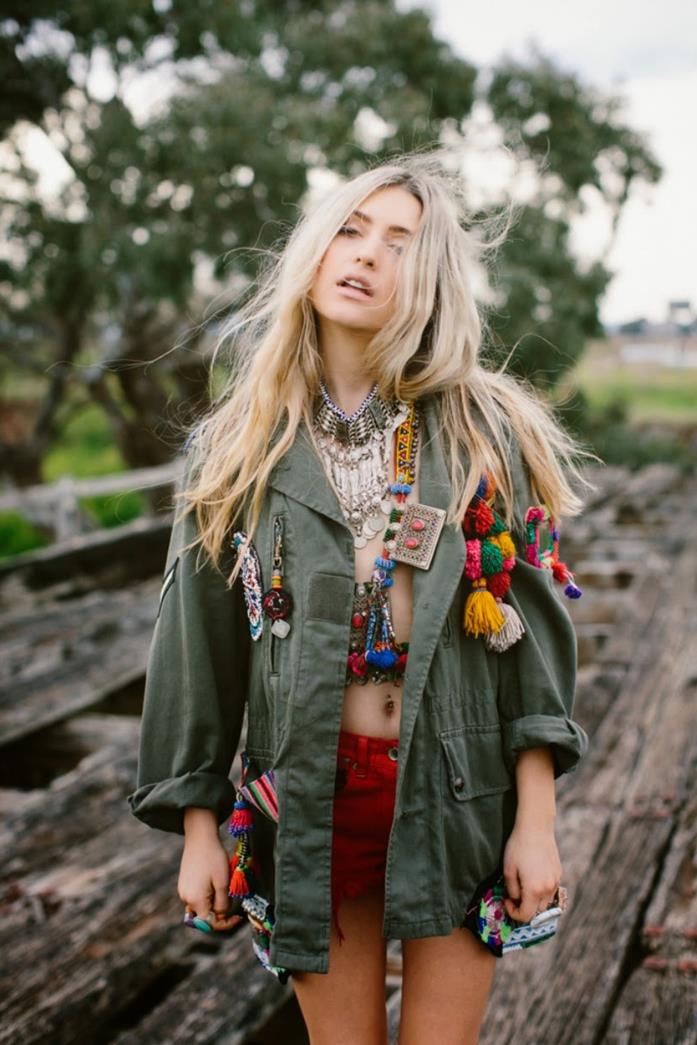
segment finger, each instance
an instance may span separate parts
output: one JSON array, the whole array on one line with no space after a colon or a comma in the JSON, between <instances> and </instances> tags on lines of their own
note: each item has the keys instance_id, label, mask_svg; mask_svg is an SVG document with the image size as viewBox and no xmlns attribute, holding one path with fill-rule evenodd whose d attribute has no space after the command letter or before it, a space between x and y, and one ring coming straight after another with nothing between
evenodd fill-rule
<instances>
[{"instance_id":1,"label":"finger","mask_svg":"<svg viewBox=\"0 0 697 1045\"><path fill-rule=\"evenodd\" d=\"M225 931L230 929L237 925L244 920L244 916L239 914L232 914L224 918L218 920L213 925L214 931Z\"/></svg>"},{"instance_id":2,"label":"finger","mask_svg":"<svg viewBox=\"0 0 697 1045\"><path fill-rule=\"evenodd\" d=\"M521 895L521 888L517 868L508 871L504 870L504 880L507 894L514 900L519 900Z\"/></svg>"},{"instance_id":3,"label":"finger","mask_svg":"<svg viewBox=\"0 0 697 1045\"><path fill-rule=\"evenodd\" d=\"M220 886L215 889L213 904L213 909L219 917L224 917L227 915L230 905L230 898L228 894L227 884L224 886Z\"/></svg>"}]
</instances>

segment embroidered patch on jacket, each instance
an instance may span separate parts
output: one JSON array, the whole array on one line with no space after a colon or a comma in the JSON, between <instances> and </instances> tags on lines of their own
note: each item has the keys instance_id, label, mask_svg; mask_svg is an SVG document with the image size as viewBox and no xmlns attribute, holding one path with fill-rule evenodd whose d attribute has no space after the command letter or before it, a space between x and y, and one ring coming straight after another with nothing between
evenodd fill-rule
<instances>
[{"instance_id":1,"label":"embroidered patch on jacket","mask_svg":"<svg viewBox=\"0 0 697 1045\"><path fill-rule=\"evenodd\" d=\"M254 806L273 821L278 823L278 804L274 769L269 769L255 780L244 785L240 786L240 790L250 804Z\"/></svg>"},{"instance_id":2,"label":"embroidered patch on jacket","mask_svg":"<svg viewBox=\"0 0 697 1045\"><path fill-rule=\"evenodd\" d=\"M174 582L179 556L177 556L172 564L166 572L164 576L159 595L158 602L158 617L160 612L165 594Z\"/></svg>"},{"instance_id":3,"label":"embroidered patch on jacket","mask_svg":"<svg viewBox=\"0 0 697 1045\"><path fill-rule=\"evenodd\" d=\"M259 556L253 544L248 541L248 535L243 531L235 531L232 536L232 546L238 554L242 554L241 576L245 603L252 640L257 641L261 636L263 628L262 603L263 593L261 566Z\"/></svg>"}]
</instances>

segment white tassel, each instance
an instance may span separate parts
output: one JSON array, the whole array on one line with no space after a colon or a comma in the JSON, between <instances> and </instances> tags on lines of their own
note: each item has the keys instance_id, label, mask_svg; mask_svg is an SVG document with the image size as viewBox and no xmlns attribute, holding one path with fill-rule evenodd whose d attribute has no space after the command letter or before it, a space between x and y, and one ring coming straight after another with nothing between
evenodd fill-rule
<instances>
[{"instance_id":1,"label":"white tassel","mask_svg":"<svg viewBox=\"0 0 697 1045\"><path fill-rule=\"evenodd\" d=\"M485 641L487 649L493 652L503 652L517 642L525 632L520 616L512 605L497 599L498 606L505 618L505 622L498 632L493 632L485 634Z\"/></svg>"}]
</instances>

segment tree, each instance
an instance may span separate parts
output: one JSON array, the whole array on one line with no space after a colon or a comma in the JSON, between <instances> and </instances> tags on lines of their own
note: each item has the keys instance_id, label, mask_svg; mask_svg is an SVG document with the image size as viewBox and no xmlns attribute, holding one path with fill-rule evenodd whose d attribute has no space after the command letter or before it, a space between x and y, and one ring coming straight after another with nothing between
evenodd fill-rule
<instances>
[{"instance_id":1,"label":"tree","mask_svg":"<svg viewBox=\"0 0 697 1045\"><path fill-rule=\"evenodd\" d=\"M397 11L392 0L340 0L186 5L178 0L102 0L96 3L14 5L0 35L0 69L11 86L0 113L11 165L0 213L9 251L0 283L5 315L0 331L7 369L28 370L41 378L42 404L31 436L21 449L0 443L0 465L19 481L38 481L42 460L68 410L96 401L108 416L127 464L154 464L170 457L180 422L194 414L207 397L204 328L198 322L208 302L196 276L208 268L212 277L243 283L254 276L255 255L235 247L276 245L293 224L310 168L322 166L350 175L397 150L434 142L444 129L460 131L474 102L477 70L434 36L428 12ZM544 205L555 193L547 181L499 255L499 299L491 320L493 356L531 330L542 337L522 337L513 368L553 382L597 327L597 299L609 275L601 265L583 274L568 250L568 222L589 176L587 166L571 161L574 134L557 96L569 93L568 78L547 65L545 71L503 65L485 93L516 154L524 158L541 149L516 82L532 94L532 113L561 110L546 132L554 145L552 171L562 183L561 211L550 217ZM41 129L60 153L68 173L58 196L47 201L22 157L20 138L29 124ZM627 149L631 133L598 113L578 87L574 112L586 131L585 157ZM131 92L135 72L172 88L167 102L143 112L134 108ZM657 178L659 170L637 138L625 177ZM382 120L382 134L367 144L359 129L367 112ZM100 61L114 79L111 97L96 88L92 73Z\"/></svg>"}]
</instances>

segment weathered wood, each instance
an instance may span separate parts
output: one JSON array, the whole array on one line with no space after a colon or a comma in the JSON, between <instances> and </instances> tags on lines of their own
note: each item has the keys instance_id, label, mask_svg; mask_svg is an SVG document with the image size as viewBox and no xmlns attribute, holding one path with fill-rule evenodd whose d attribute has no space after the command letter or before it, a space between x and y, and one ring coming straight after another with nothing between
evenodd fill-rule
<instances>
[{"instance_id":1,"label":"weathered wood","mask_svg":"<svg viewBox=\"0 0 697 1045\"><path fill-rule=\"evenodd\" d=\"M142 1040L175 1041L217 1041L233 1027L232 1042L242 1041L242 1034L263 1021L288 993L258 965L253 955L248 927L244 924L232 937L210 939L182 925L182 906L176 894L176 876L182 838L149 830L128 815L124 798L131 789L135 772L137 721L114 716L81 716L69 725L83 744L109 742L4 818L0 832L2 854L3 917L0 928L0 1042L63 1042L130 1039L124 1029L143 998L167 990L167 1008L149 1015L150 1029ZM239 775L238 758L231 775ZM180 974L187 981L176 987Z\"/></svg>"},{"instance_id":2,"label":"weathered wood","mask_svg":"<svg viewBox=\"0 0 697 1045\"><path fill-rule=\"evenodd\" d=\"M131 639L138 631L149 643L163 560L139 566L151 580L135 583L118 561L138 547L110 535L94 554L112 560L112 577L95 561L83 570L81 554L55 552L49 571L0 570L0 659L6 692L0 701L0 721L22 726L2 752L15 759L0 795L0 850L3 854L0 936L0 1042L147 1041L278 1042L262 1025L292 1001L292 983L283 988L255 962L246 925L228 939L209 938L182 927L176 884L181 838L149 830L129 816L125 800L135 781L138 722L129 715L104 715L104 707L137 712L137 699L123 700L124 687L137 694L145 661L133 662ZM669 466L634 473L610 468L592 476L599 486L583 516L564 525L561 552L584 589L584 600L564 600L580 639L576 717L589 732L591 748L576 772L557 781L557 838L571 904L554 941L499 960L480 1043L697 1043L695 1036L695 882L695 659L691 649L697 579L697 550L690 546L690 528L697 509L697 483ZM400 1002L401 944L389 940L386 992L391 1041L397 1041ZM135 675L108 682L128 655ZM100 713L75 714L82 698ZM26 791L43 775L50 785Z\"/></svg>"},{"instance_id":3,"label":"weathered wood","mask_svg":"<svg viewBox=\"0 0 697 1045\"><path fill-rule=\"evenodd\" d=\"M23 553L0 561L0 609L4 610L27 590L31 591L64 582L66 592L88 590L97 584L110 581L112 585L121 585L162 571L172 523L171 514L155 518L141 517L116 528L78 536L60 544Z\"/></svg>"},{"instance_id":4,"label":"weathered wood","mask_svg":"<svg viewBox=\"0 0 697 1045\"><path fill-rule=\"evenodd\" d=\"M63 606L55 604L41 615L24 614L14 617L5 613L0 650L0 658L4 666L0 675L0 743L7 745L52 724L100 703L113 693L142 683L156 614L160 578L155 578L129 590L90 593Z\"/></svg>"}]
</instances>

